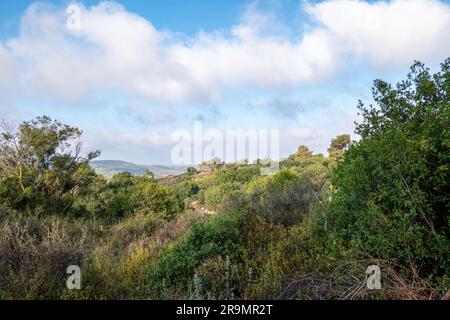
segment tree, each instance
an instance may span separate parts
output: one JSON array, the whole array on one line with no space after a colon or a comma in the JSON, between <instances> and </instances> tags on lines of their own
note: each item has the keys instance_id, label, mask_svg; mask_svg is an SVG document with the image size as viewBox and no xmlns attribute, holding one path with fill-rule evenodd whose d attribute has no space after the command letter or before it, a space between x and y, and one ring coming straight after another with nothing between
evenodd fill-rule
<instances>
[{"instance_id":1,"label":"tree","mask_svg":"<svg viewBox=\"0 0 450 320\"><path fill-rule=\"evenodd\" d=\"M2 122L0 141L0 184L4 187L0 188L0 201L16 209L25 209L28 213L43 214L64 214L68 212L76 199L85 193L95 176L94 171L89 166L89 161L100 155L98 151L88 153L85 157L81 156L81 143L80 138L83 133L80 129L66 125L43 116L28 122L24 122L16 129Z\"/></svg>"},{"instance_id":2,"label":"tree","mask_svg":"<svg viewBox=\"0 0 450 320\"><path fill-rule=\"evenodd\" d=\"M407 79L399 83L395 87L381 80L374 81L373 96L377 106L365 106L361 101L358 106L364 121L356 126L356 133L361 136L361 140L352 145L338 164L332 182L335 191L332 197L327 215L329 229L335 234L335 239L340 239L375 257L394 258L407 263L413 262L423 267L423 272L427 274L441 274L450 268L448 254L450 231L449 219L450 159L450 57L441 66L441 71L433 75L423 64L418 62L413 65Z\"/></svg>"},{"instance_id":3,"label":"tree","mask_svg":"<svg viewBox=\"0 0 450 320\"><path fill-rule=\"evenodd\" d=\"M155 175L154 174L151 170L147 169L145 174L145 178L146 177L150 179L155 179Z\"/></svg>"},{"instance_id":4,"label":"tree","mask_svg":"<svg viewBox=\"0 0 450 320\"><path fill-rule=\"evenodd\" d=\"M170 219L181 213L184 208L183 200L180 195L176 191L174 187L160 185L157 180L150 176L136 177L136 183L131 191L130 199L134 212L138 212L148 214L156 214L164 218Z\"/></svg>"},{"instance_id":5,"label":"tree","mask_svg":"<svg viewBox=\"0 0 450 320\"><path fill-rule=\"evenodd\" d=\"M133 212L133 207L130 199L135 183L135 178L129 172L123 172L115 175L106 183L102 184L100 189L97 194L95 194L93 201L96 205L91 212L97 217L102 218L110 222L123 218L129 215Z\"/></svg>"},{"instance_id":6,"label":"tree","mask_svg":"<svg viewBox=\"0 0 450 320\"><path fill-rule=\"evenodd\" d=\"M252 181L249 197L250 199L249 207L251 211L255 212L272 223L287 226L291 226L300 222L311 210L316 203L322 199L322 183L317 183L312 180L310 174L300 174L292 169L282 169L273 176L267 177Z\"/></svg>"},{"instance_id":7,"label":"tree","mask_svg":"<svg viewBox=\"0 0 450 320\"><path fill-rule=\"evenodd\" d=\"M342 134L337 136L331 140L331 142L330 146L327 151L328 151L330 157L337 157L335 158L342 156L346 150L347 150L351 143L351 140L350 135L346 134Z\"/></svg>"},{"instance_id":8,"label":"tree","mask_svg":"<svg viewBox=\"0 0 450 320\"><path fill-rule=\"evenodd\" d=\"M297 150L297 152L289 157L292 160L297 161L301 161L306 159L312 156L313 154L313 153L308 147L304 145L300 145Z\"/></svg>"},{"instance_id":9,"label":"tree","mask_svg":"<svg viewBox=\"0 0 450 320\"><path fill-rule=\"evenodd\" d=\"M195 175L198 171L195 167L188 167L187 170L188 175L191 176Z\"/></svg>"}]
</instances>

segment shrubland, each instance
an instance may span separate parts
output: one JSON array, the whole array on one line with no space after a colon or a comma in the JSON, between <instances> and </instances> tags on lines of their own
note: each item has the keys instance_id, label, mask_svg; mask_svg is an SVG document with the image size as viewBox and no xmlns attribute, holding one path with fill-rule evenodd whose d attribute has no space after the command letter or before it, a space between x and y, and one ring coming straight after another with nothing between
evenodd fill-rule
<instances>
[{"instance_id":1,"label":"shrubland","mask_svg":"<svg viewBox=\"0 0 450 320\"><path fill-rule=\"evenodd\" d=\"M218 158L175 178L156 180L150 171L144 177L121 173L109 179L96 174L88 163L98 155L97 151L81 156L80 130L43 117L22 124L16 129L4 124L0 142L0 299L438 299L449 290L450 250L449 186L450 124L450 58L441 65L441 71L433 75L422 63L415 63L406 79L395 86L380 80L375 81L373 91L375 106L359 103L358 107L362 120L356 127L357 141L344 134L331 139L328 155L316 154L303 144L295 152L280 162L280 170L273 175L261 176L261 161L222 164ZM82 272L82 290L68 290L66 268L70 265L79 265ZM370 290L366 285L368 265L381 268L381 290Z\"/></svg>"}]
</instances>

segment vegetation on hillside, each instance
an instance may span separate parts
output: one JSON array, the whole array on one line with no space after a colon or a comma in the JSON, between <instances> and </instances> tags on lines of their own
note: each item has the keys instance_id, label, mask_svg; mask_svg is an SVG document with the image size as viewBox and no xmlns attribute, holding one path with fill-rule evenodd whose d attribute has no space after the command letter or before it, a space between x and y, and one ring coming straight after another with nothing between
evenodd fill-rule
<instances>
[{"instance_id":1,"label":"vegetation on hillside","mask_svg":"<svg viewBox=\"0 0 450 320\"><path fill-rule=\"evenodd\" d=\"M327 156L316 154L304 145L280 164L280 170L272 176L260 176L262 164L242 162L227 165L215 159L174 178L156 179L151 172L141 177L122 172L108 179L95 173L88 163L100 153L96 151L81 157L80 130L43 117L22 124L16 129L4 124L0 139L0 299L438 299L450 289L450 246L449 186L450 178L450 58L441 65L441 71L433 75L422 63L415 63L406 79L394 86L380 80L375 81L373 91L376 106L357 105L363 121L355 126L360 139L353 142L346 133L331 140ZM82 290L66 289L66 267L79 264L82 274ZM370 290L365 284L369 265L380 266L382 285L380 290Z\"/></svg>"}]
</instances>

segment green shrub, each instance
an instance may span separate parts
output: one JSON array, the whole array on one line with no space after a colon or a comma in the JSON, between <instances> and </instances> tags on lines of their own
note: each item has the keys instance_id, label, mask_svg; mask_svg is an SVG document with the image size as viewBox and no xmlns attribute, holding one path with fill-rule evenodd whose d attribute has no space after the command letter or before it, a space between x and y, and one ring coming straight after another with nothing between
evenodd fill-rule
<instances>
[{"instance_id":1,"label":"green shrub","mask_svg":"<svg viewBox=\"0 0 450 320\"><path fill-rule=\"evenodd\" d=\"M97 237L95 230L95 226L82 223L73 224L73 221L55 217L44 218L29 217L12 214L0 222L0 286L1 298L6 299L58 299L66 289L67 269L69 265L82 265L87 257L93 240Z\"/></svg>"},{"instance_id":2,"label":"green shrub","mask_svg":"<svg viewBox=\"0 0 450 320\"><path fill-rule=\"evenodd\" d=\"M255 165L251 166L241 166L234 164L228 164L223 167L215 172L214 176L215 184L220 184L236 182L243 183L248 183L254 178L260 175L260 167Z\"/></svg>"},{"instance_id":3,"label":"green shrub","mask_svg":"<svg viewBox=\"0 0 450 320\"><path fill-rule=\"evenodd\" d=\"M206 259L229 256L232 260L241 253L243 242L243 236L241 231L242 225L242 214L223 214L213 217L211 221L203 223L195 224L182 240L178 243L171 247L160 256L153 267L149 271L148 282L156 297L160 297L165 289L170 289L175 291L179 291L179 294L186 294L196 270Z\"/></svg>"},{"instance_id":4,"label":"green shrub","mask_svg":"<svg viewBox=\"0 0 450 320\"><path fill-rule=\"evenodd\" d=\"M200 190L199 186L196 182L188 180L187 181L183 181L177 184L175 187L177 191L181 196L183 198L190 198L196 195L197 195Z\"/></svg>"},{"instance_id":5,"label":"green shrub","mask_svg":"<svg viewBox=\"0 0 450 320\"><path fill-rule=\"evenodd\" d=\"M262 179L262 186L256 186L257 181L251 186L250 201L250 210L257 213L266 219L271 222L288 226L298 223L304 216L308 214L315 204L322 196L322 185L313 182L308 176L299 174L291 169L283 169L275 175L269 178Z\"/></svg>"},{"instance_id":6,"label":"green shrub","mask_svg":"<svg viewBox=\"0 0 450 320\"><path fill-rule=\"evenodd\" d=\"M210 187L204 193L204 200L207 207L215 211L219 205L228 197L234 193L238 192L242 187L241 183L232 182L224 183Z\"/></svg>"},{"instance_id":7,"label":"green shrub","mask_svg":"<svg viewBox=\"0 0 450 320\"><path fill-rule=\"evenodd\" d=\"M441 276L447 273L450 268L450 229L448 216L449 208L450 172L449 168L450 152L450 131L448 130L450 121L450 58L442 66L442 72L432 75L421 63L415 63L407 80L400 83L394 88L381 80L375 81L374 98L379 107L365 107L361 102L359 108L363 116L363 122L357 126L356 133L361 134L361 140L352 146L338 164L332 182L334 190L327 212L326 221L332 237L341 239L361 252L377 258L396 259L404 264L412 263L421 267L420 274Z\"/></svg>"},{"instance_id":8,"label":"green shrub","mask_svg":"<svg viewBox=\"0 0 450 320\"><path fill-rule=\"evenodd\" d=\"M184 203L182 197L175 191L174 187L168 186L162 186L154 179L146 180L148 179L136 184L131 195L131 202L135 212L138 212L150 214L156 214L165 218L173 218L184 210Z\"/></svg>"},{"instance_id":9,"label":"green shrub","mask_svg":"<svg viewBox=\"0 0 450 320\"><path fill-rule=\"evenodd\" d=\"M202 285L195 287L195 283L193 283L194 288L192 288L195 293L195 298L206 299L233 299L241 297L241 271L238 265L234 263L229 257L223 257L219 256L205 260L197 269L195 274Z\"/></svg>"}]
</instances>

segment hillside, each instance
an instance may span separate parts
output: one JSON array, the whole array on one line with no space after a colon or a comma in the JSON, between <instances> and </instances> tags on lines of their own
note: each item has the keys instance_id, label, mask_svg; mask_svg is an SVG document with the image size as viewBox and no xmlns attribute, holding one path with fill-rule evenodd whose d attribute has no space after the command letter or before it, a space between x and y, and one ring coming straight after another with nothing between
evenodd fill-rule
<instances>
[{"instance_id":1,"label":"hillside","mask_svg":"<svg viewBox=\"0 0 450 320\"><path fill-rule=\"evenodd\" d=\"M44 116L23 123L16 129L0 125L0 300L29 299L44 300L294 300L412 300L447 299L450 295L450 225L449 221L450 159L450 57L442 66L442 72L432 74L419 63L414 64L404 82L395 85L379 80L374 83L373 96L376 106L358 101L357 110L363 119L354 125L358 141L352 141L350 134L340 134L330 140L326 155L314 151L302 143L279 163L279 171L264 176L265 161L226 163L217 158L199 164L198 169L164 166L147 166L118 161L93 161L100 152L88 152L85 159L66 147L80 143L81 130ZM108 180L92 171L89 162L98 172L112 177ZM68 268L78 270L69 277ZM133 174L113 174L126 171ZM156 175L143 174L148 170Z\"/></svg>"},{"instance_id":2,"label":"hillside","mask_svg":"<svg viewBox=\"0 0 450 320\"><path fill-rule=\"evenodd\" d=\"M94 168L97 173L110 177L118 173L124 172L128 172L134 175L144 175L148 169L153 172L156 178L160 178L169 176L173 175L177 175L181 174L185 172L187 168L186 166L174 166L152 165L141 165L123 161L115 160L96 160L89 163Z\"/></svg>"}]
</instances>

